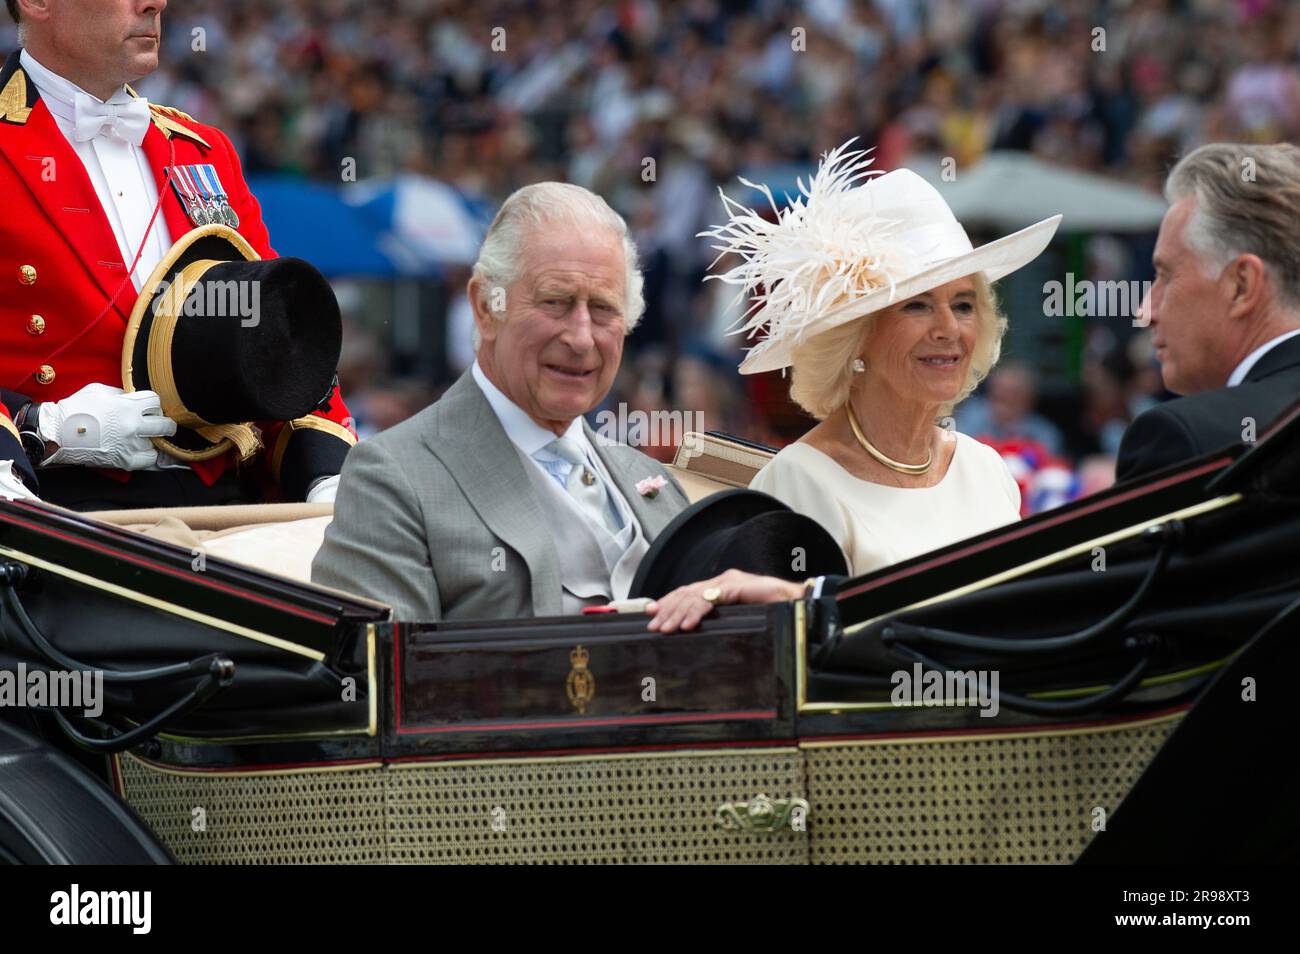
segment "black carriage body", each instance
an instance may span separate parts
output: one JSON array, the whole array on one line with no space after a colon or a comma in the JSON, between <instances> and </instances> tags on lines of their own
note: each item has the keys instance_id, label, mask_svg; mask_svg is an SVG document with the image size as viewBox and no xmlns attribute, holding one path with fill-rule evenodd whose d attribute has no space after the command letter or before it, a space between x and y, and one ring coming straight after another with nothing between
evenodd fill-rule
<instances>
[{"instance_id":1,"label":"black carriage body","mask_svg":"<svg viewBox=\"0 0 1300 954\"><path fill-rule=\"evenodd\" d=\"M108 757L110 785L181 861L1073 861L1081 854L1219 670L1299 592L1297 487L1297 414L1250 453L1214 455L850 582L831 601L721 608L693 634L646 632L644 617L617 615L447 623L389 621L384 606L215 560L196 570L189 551L38 505L0 502L0 559L27 567L14 589L36 628L85 666L133 671L220 653L234 662L234 681L145 743ZM917 647L951 669L999 666L1024 706L898 704L891 694L897 672L910 669ZM1083 630L1122 607L1150 575L1149 592L1126 618L1086 646L1037 655L1027 666L1001 651L952 650L943 633L1027 641ZM117 733L141 725L200 680L108 687L110 721ZM0 667L40 661L7 615ZM1103 699L1140 655L1148 666L1120 697ZM1100 574L1092 565L1099 547L1109 562ZM36 723L48 742L56 736L45 717ZM1171 551L1153 574L1163 539Z\"/></svg>"}]
</instances>

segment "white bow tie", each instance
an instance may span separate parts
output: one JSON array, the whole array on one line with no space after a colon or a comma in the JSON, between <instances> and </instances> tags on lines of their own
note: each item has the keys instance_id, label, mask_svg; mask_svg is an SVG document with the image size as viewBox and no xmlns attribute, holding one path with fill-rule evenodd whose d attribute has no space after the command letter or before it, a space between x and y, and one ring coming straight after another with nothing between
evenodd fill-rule
<instances>
[{"instance_id":1,"label":"white bow tie","mask_svg":"<svg viewBox=\"0 0 1300 954\"><path fill-rule=\"evenodd\" d=\"M104 103L80 91L76 94L74 108L74 137L79 142L91 141L102 133L137 146L141 144L151 121L147 98L134 98L124 103Z\"/></svg>"}]
</instances>

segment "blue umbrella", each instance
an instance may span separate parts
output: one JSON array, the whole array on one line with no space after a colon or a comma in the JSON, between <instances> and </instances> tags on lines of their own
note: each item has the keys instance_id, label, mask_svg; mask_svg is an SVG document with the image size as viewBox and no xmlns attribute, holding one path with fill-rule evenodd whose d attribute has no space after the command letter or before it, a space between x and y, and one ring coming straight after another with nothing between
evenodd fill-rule
<instances>
[{"instance_id":1,"label":"blue umbrella","mask_svg":"<svg viewBox=\"0 0 1300 954\"><path fill-rule=\"evenodd\" d=\"M792 200L803 197L798 184L801 179L805 186L809 185L817 170L816 162L806 163L787 163L750 167L741 171L738 178L730 181L725 187L728 196L757 211L770 210L768 199L761 190L747 186L738 179L743 178L755 183L767 185L778 209L784 210Z\"/></svg>"},{"instance_id":2,"label":"blue umbrella","mask_svg":"<svg viewBox=\"0 0 1300 954\"><path fill-rule=\"evenodd\" d=\"M431 178L407 174L388 179L364 181L344 189L344 199L365 217L371 228L381 234L380 247L385 249L405 273L437 271L448 265L471 265L475 260L491 214L489 207L452 186Z\"/></svg>"},{"instance_id":3,"label":"blue umbrella","mask_svg":"<svg viewBox=\"0 0 1300 954\"><path fill-rule=\"evenodd\" d=\"M292 177L260 176L249 179L251 190L261 203L264 220L269 230L272 244L279 254L306 259L328 277L394 277L402 273L385 247L386 239L358 209L343 201L339 189Z\"/></svg>"}]
</instances>

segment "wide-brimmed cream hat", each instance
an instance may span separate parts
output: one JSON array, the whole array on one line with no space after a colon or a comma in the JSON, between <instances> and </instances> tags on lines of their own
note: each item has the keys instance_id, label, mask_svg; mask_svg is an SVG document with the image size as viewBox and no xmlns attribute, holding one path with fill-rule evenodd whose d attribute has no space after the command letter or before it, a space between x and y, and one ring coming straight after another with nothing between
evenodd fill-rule
<instances>
[{"instance_id":1,"label":"wide-brimmed cream hat","mask_svg":"<svg viewBox=\"0 0 1300 954\"><path fill-rule=\"evenodd\" d=\"M957 279L980 272L992 283L1036 258L1048 245L1062 218L1059 214L975 249L939 191L919 175L905 168L882 174L867 172L869 150L847 151L853 139L826 154L808 186L798 181L800 193L786 209L778 210L768 187L741 179L746 185L764 192L778 217L773 223L722 194L729 221L700 234L717 240L718 260L732 252L744 260L726 272L707 276L739 287L736 302L754 299L733 333L767 335L749 350L739 369L744 375L789 367L794 348L815 335Z\"/></svg>"}]
</instances>

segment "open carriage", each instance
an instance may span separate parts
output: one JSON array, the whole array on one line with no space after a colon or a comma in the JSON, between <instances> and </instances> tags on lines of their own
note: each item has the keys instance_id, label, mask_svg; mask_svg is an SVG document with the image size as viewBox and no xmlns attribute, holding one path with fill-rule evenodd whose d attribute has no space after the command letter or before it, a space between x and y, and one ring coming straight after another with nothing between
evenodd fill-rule
<instances>
[{"instance_id":1,"label":"open carriage","mask_svg":"<svg viewBox=\"0 0 1300 954\"><path fill-rule=\"evenodd\" d=\"M82 516L39 505L0 502L0 670L104 670L104 708L99 718L0 708L0 857L15 861L350 862L1072 862L1078 860L1183 860L1179 845L1196 844L1199 858L1293 857L1300 842L1292 812L1300 778L1267 749L1286 717L1280 682L1300 625L1300 407L1253 446L1209 456L854 580L830 600L718 609L695 633L647 633L644 616L608 615L446 623L390 619L386 606L302 582L329 511L276 507ZM766 452L718 437L680 459L679 477L692 497L746 483ZM1211 809L1245 809L1228 831L1188 830ZM952 688L971 688L970 704L953 704Z\"/></svg>"}]
</instances>

